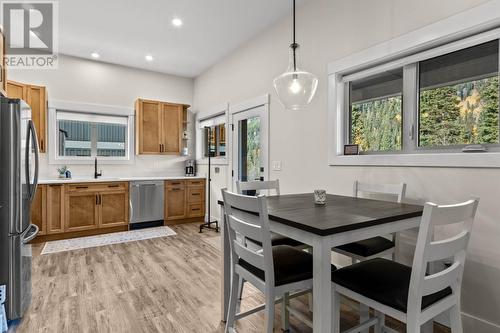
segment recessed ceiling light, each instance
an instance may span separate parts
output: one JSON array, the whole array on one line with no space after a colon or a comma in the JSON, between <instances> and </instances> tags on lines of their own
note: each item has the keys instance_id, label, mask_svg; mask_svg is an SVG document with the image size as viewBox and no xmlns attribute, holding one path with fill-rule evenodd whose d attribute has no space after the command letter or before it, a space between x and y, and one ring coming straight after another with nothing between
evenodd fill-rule
<instances>
[{"instance_id":1,"label":"recessed ceiling light","mask_svg":"<svg viewBox=\"0 0 500 333\"><path fill-rule=\"evenodd\" d=\"M180 18L173 18L172 20L172 24L177 27L178 27L182 26L183 22Z\"/></svg>"},{"instance_id":2,"label":"recessed ceiling light","mask_svg":"<svg viewBox=\"0 0 500 333\"><path fill-rule=\"evenodd\" d=\"M96 59L100 57L100 55L96 52L92 52L91 55L91 57Z\"/></svg>"},{"instance_id":3,"label":"recessed ceiling light","mask_svg":"<svg viewBox=\"0 0 500 333\"><path fill-rule=\"evenodd\" d=\"M148 54L148 55L145 56L146 61L153 61L154 60L153 56Z\"/></svg>"}]
</instances>

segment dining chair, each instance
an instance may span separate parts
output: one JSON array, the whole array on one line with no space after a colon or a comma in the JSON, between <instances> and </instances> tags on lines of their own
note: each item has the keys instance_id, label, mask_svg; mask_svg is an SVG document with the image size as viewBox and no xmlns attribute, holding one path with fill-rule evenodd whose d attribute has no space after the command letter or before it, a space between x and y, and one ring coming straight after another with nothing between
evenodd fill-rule
<instances>
[{"instance_id":1,"label":"dining chair","mask_svg":"<svg viewBox=\"0 0 500 333\"><path fill-rule=\"evenodd\" d=\"M339 333L340 309L339 295L347 296L374 309L375 315L347 332L359 332L374 325L376 333L395 331L385 326L384 319L385 314L407 324L407 333L419 333L422 326L440 314L449 311L452 333L463 333L460 308L461 285L466 253L479 200L473 199L463 203L452 205L438 205L431 203L426 203L421 221L412 268L396 262L381 258L372 259L339 269L332 273L332 284L334 307L334 332ZM429 263L438 262L445 259L450 263L442 271L430 274L426 272ZM452 224L454 236L443 239L436 240L435 234L436 228L444 228Z\"/></svg>"},{"instance_id":2,"label":"dining chair","mask_svg":"<svg viewBox=\"0 0 500 333\"><path fill-rule=\"evenodd\" d=\"M284 330L288 330L289 306L290 292L309 292L312 288L312 277L313 263L311 254L287 245L272 246L269 226L267 200L265 196L252 197L231 193L223 188L222 193L226 217L226 223L231 252L231 286L229 306L226 325L226 332L233 331L236 320L261 310L265 310L265 332L273 332L275 302L277 297L282 299L282 325ZM238 313L238 293L240 281L240 277L264 293L265 297L265 304L242 313ZM261 249L256 249L245 242L245 238L259 241L262 245ZM236 237L237 233L244 237Z\"/></svg>"},{"instance_id":3,"label":"dining chair","mask_svg":"<svg viewBox=\"0 0 500 333\"><path fill-rule=\"evenodd\" d=\"M379 236L339 246L332 249L333 251L347 256L351 258L352 263L363 261L378 257L383 257L391 255L394 261L396 259L397 241L397 234L392 234L392 240ZM381 195L397 197L397 202L401 203L404 199L406 191L406 183L394 184L372 184L360 182L356 180L353 186L353 196L357 198L362 193L381 196Z\"/></svg>"}]
</instances>

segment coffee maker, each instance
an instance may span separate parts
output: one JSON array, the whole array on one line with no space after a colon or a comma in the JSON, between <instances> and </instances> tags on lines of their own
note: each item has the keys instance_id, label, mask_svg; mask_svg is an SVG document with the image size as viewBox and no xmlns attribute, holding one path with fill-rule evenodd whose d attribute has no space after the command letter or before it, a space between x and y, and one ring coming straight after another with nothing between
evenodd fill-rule
<instances>
[{"instance_id":1,"label":"coffee maker","mask_svg":"<svg viewBox=\"0 0 500 333\"><path fill-rule=\"evenodd\" d=\"M196 175L196 164L195 160L187 160L185 164L185 176L188 177L195 177Z\"/></svg>"}]
</instances>

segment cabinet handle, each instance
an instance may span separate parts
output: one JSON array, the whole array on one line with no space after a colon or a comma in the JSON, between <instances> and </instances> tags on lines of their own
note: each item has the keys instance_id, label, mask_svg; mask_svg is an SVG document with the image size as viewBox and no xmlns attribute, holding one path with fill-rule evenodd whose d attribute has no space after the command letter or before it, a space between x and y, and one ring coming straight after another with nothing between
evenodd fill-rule
<instances>
[{"instance_id":1,"label":"cabinet handle","mask_svg":"<svg viewBox=\"0 0 500 333\"><path fill-rule=\"evenodd\" d=\"M40 150L43 151L44 151L44 141L42 138L40 141Z\"/></svg>"},{"instance_id":2,"label":"cabinet handle","mask_svg":"<svg viewBox=\"0 0 500 333\"><path fill-rule=\"evenodd\" d=\"M199 193L193 193L190 195L194 196L198 196L201 194Z\"/></svg>"},{"instance_id":3,"label":"cabinet handle","mask_svg":"<svg viewBox=\"0 0 500 333\"><path fill-rule=\"evenodd\" d=\"M100 204L99 203L98 195L96 195L96 205Z\"/></svg>"},{"instance_id":4,"label":"cabinet handle","mask_svg":"<svg viewBox=\"0 0 500 333\"><path fill-rule=\"evenodd\" d=\"M170 190L175 191L179 191L182 189L178 188L173 188Z\"/></svg>"},{"instance_id":5,"label":"cabinet handle","mask_svg":"<svg viewBox=\"0 0 500 333\"><path fill-rule=\"evenodd\" d=\"M79 189L88 189L88 186L77 186L74 188Z\"/></svg>"},{"instance_id":6,"label":"cabinet handle","mask_svg":"<svg viewBox=\"0 0 500 333\"><path fill-rule=\"evenodd\" d=\"M194 211L198 211L201 209L199 208L193 208L190 210Z\"/></svg>"},{"instance_id":7,"label":"cabinet handle","mask_svg":"<svg viewBox=\"0 0 500 333\"><path fill-rule=\"evenodd\" d=\"M103 204L102 203L102 196L103 195L99 194L99 205Z\"/></svg>"},{"instance_id":8,"label":"cabinet handle","mask_svg":"<svg viewBox=\"0 0 500 333\"><path fill-rule=\"evenodd\" d=\"M172 182L169 184L174 185L180 185L180 182Z\"/></svg>"},{"instance_id":9,"label":"cabinet handle","mask_svg":"<svg viewBox=\"0 0 500 333\"><path fill-rule=\"evenodd\" d=\"M114 188L119 187L119 185L108 185L109 188Z\"/></svg>"}]
</instances>

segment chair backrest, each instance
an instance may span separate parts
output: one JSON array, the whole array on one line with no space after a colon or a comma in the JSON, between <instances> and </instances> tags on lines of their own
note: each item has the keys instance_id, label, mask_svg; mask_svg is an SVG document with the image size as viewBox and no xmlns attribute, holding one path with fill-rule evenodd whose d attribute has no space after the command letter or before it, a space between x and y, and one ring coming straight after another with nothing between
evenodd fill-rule
<instances>
[{"instance_id":1,"label":"chair backrest","mask_svg":"<svg viewBox=\"0 0 500 333\"><path fill-rule=\"evenodd\" d=\"M381 194L392 195L397 196L397 202L400 203L403 201L406 193L406 183L394 184L372 184L360 182L356 180L353 186L353 196L358 197L360 192L366 193Z\"/></svg>"},{"instance_id":2,"label":"chair backrest","mask_svg":"<svg viewBox=\"0 0 500 333\"><path fill-rule=\"evenodd\" d=\"M466 202L452 205L438 205L431 203L426 203L424 208L414 256L408 299L408 312L420 313L422 297L450 287L455 295L460 299L460 291L466 252L479 200L472 199ZM450 266L439 272L427 276L426 269L429 263L445 259L450 259ZM435 228L448 225L453 225L454 235L445 239L434 240Z\"/></svg>"},{"instance_id":3,"label":"chair backrest","mask_svg":"<svg viewBox=\"0 0 500 333\"><path fill-rule=\"evenodd\" d=\"M233 268L238 264L238 259L242 259L265 272L266 283L274 284L274 272L272 251L268 215L267 201L265 196L254 197L241 195L229 192L226 189L222 189L222 193L226 218L227 228L232 255L231 257ZM254 246L248 247L245 239L250 239L258 241L262 243L262 250ZM241 236L237 238L237 234Z\"/></svg>"},{"instance_id":4,"label":"chair backrest","mask_svg":"<svg viewBox=\"0 0 500 333\"><path fill-rule=\"evenodd\" d=\"M260 181L237 181L236 183L237 193L239 194L243 194L243 191L255 191L258 195L260 190L274 190L276 195L280 195L279 179L276 180Z\"/></svg>"}]
</instances>

